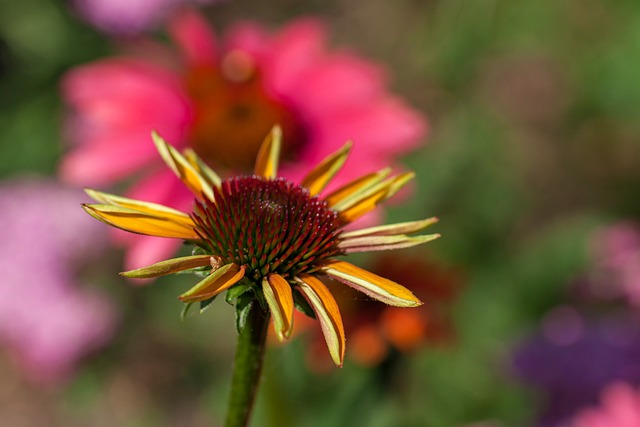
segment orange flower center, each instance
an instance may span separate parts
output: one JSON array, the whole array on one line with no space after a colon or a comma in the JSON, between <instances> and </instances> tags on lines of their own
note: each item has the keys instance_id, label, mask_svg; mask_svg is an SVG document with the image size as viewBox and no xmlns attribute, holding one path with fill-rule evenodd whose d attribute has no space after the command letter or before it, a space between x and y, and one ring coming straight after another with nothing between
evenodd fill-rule
<instances>
[{"instance_id":1,"label":"orange flower center","mask_svg":"<svg viewBox=\"0 0 640 427\"><path fill-rule=\"evenodd\" d=\"M198 67L189 70L186 76L186 85L188 93L194 106L195 115L189 138L190 145L210 166L238 171L250 171L262 141L274 125L278 124L282 127L286 144L283 148L283 158L292 160L305 140L303 127L291 109L280 99L266 91L260 72L252 58L245 52L234 50L224 56L217 67Z\"/></svg>"}]
</instances>

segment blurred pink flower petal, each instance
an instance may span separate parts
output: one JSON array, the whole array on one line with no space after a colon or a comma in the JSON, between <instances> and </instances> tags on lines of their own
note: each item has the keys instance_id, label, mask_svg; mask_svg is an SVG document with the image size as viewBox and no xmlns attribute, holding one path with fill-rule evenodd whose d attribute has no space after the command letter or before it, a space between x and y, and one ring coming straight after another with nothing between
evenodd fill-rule
<instances>
[{"instance_id":1,"label":"blurred pink flower petal","mask_svg":"<svg viewBox=\"0 0 640 427\"><path fill-rule=\"evenodd\" d=\"M111 34L134 35L158 25L171 11L188 4L211 4L216 0L72 0L72 4L83 19L98 29Z\"/></svg>"},{"instance_id":2,"label":"blurred pink flower petal","mask_svg":"<svg viewBox=\"0 0 640 427\"><path fill-rule=\"evenodd\" d=\"M3 243L0 247L0 271L4 272L0 290L0 342L14 354L28 376L36 381L53 381L65 379L82 357L104 345L112 336L116 322L116 314L113 305L106 297L93 290L89 290L77 275L82 264L97 258L104 249L104 229L86 217L79 207L80 203L86 200L81 191L69 189L54 183L41 180L30 179L21 181L6 182L0 185L0 220L3 224Z\"/></svg>"},{"instance_id":3,"label":"blurred pink flower petal","mask_svg":"<svg viewBox=\"0 0 640 427\"><path fill-rule=\"evenodd\" d=\"M602 394L600 407L587 409L580 412L569 425L569 427L635 427L640 426L640 391L628 384L621 382L617 382L607 387Z\"/></svg>"},{"instance_id":4,"label":"blurred pink flower petal","mask_svg":"<svg viewBox=\"0 0 640 427\"><path fill-rule=\"evenodd\" d=\"M594 285L605 289L597 290L602 294L611 294L624 297L634 306L640 307L640 224L629 221L624 221L597 231L592 238L592 252L594 260L594 269L595 281Z\"/></svg>"},{"instance_id":5,"label":"blurred pink flower petal","mask_svg":"<svg viewBox=\"0 0 640 427\"><path fill-rule=\"evenodd\" d=\"M284 133L284 157L281 171L284 176L297 181L313 165L349 140L354 140L354 155L328 191L354 178L392 164L394 158L417 147L428 129L423 116L386 91L385 69L351 53L328 51L326 43L326 29L321 21L307 18L294 21L278 32L271 33L256 23L243 22L229 28L224 36L217 38L202 17L188 10L171 19L169 32L181 54L182 62L172 67L161 65L167 58L152 60L112 58L79 67L67 74L62 86L63 95L71 109L68 129L73 145L62 163L61 176L68 182L80 185L108 185L135 173L153 173L153 166L157 161L149 135L153 128L174 145L192 148L219 173L230 172L251 173L254 159L261 141L275 123L280 123ZM159 191L155 179L178 181L169 175L142 177L142 182L133 190L137 198L189 210L193 197L181 187L171 192ZM167 248L152 248L149 239L123 238L132 248L127 254L127 268L135 268L161 259Z\"/></svg>"}]
</instances>

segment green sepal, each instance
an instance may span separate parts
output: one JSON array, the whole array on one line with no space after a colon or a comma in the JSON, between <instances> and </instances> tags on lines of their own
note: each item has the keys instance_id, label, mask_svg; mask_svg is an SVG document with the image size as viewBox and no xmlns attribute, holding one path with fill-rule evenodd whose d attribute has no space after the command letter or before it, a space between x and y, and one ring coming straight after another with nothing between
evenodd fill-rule
<instances>
[{"instance_id":1,"label":"green sepal","mask_svg":"<svg viewBox=\"0 0 640 427\"><path fill-rule=\"evenodd\" d=\"M308 302L306 298L301 295L296 287L293 287L292 291L294 306L297 310L309 317L313 319L317 319L316 318L315 312Z\"/></svg>"},{"instance_id":2,"label":"green sepal","mask_svg":"<svg viewBox=\"0 0 640 427\"><path fill-rule=\"evenodd\" d=\"M181 321L185 321L188 312L193 304L194 303L188 303L184 305L182 310L180 316Z\"/></svg>"},{"instance_id":3,"label":"green sepal","mask_svg":"<svg viewBox=\"0 0 640 427\"><path fill-rule=\"evenodd\" d=\"M233 301L243 295L248 291L253 290L253 284L249 282L244 280L240 280L239 282L228 289L226 293L225 300L229 305L234 305Z\"/></svg>"},{"instance_id":4,"label":"green sepal","mask_svg":"<svg viewBox=\"0 0 640 427\"><path fill-rule=\"evenodd\" d=\"M214 296L209 299L202 301L198 304L200 304L200 314L201 314L206 310L207 310L213 301L215 300L216 296Z\"/></svg>"},{"instance_id":5,"label":"green sepal","mask_svg":"<svg viewBox=\"0 0 640 427\"><path fill-rule=\"evenodd\" d=\"M239 335L246 325L246 322L249 314L252 307L255 302L255 298L245 293L244 295L237 298L236 303L236 328Z\"/></svg>"},{"instance_id":6,"label":"green sepal","mask_svg":"<svg viewBox=\"0 0 640 427\"><path fill-rule=\"evenodd\" d=\"M215 300L216 296L214 296L209 299L199 302L200 307L199 312L201 314L209 307L214 300ZM190 303L186 303L183 308L180 315L181 321L184 321L191 307L196 302L192 302Z\"/></svg>"}]
</instances>

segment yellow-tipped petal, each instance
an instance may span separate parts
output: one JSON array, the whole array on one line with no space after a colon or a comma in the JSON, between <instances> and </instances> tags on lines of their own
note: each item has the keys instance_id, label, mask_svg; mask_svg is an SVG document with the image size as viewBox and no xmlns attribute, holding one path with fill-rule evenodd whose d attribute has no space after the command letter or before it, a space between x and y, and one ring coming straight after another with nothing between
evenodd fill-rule
<instances>
[{"instance_id":1,"label":"yellow-tipped petal","mask_svg":"<svg viewBox=\"0 0 640 427\"><path fill-rule=\"evenodd\" d=\"M262 280L262 286L263 292L273 317L274 328L279 341L283 341L290 337L293 327L293 317L294 305L291 286L283 277L277 274L271 274Z\"/></svg>"},{"instance_id":2,"label":"yellow-tipped petal","mask_svg":"<svg viewBox=\"0 0 640 427\"><path fill-rule=\"evenodd\" d=\"M196 154L194 150L189 148L185 149L183 153L185 158L203 178L205 178L210 185L216 187L220 187L221 182L221 178Z\"/></svg>"},{"instance_id":3,"label":"yellow-tipped petal","mask_svg":"<svg viewBox=\"0 0 640 427\"><path fill-rule=\"evenodd\" d=\"M156 132L152 132L152 137L159 153L165 162L188 188L199 198L204 194L210 201L214 199L213 191L211 186L203 176L199 173L197 169L193 166L172 146L159 136Z\"/></svg>"},{"instance_id":4,"label":"yellow-tipped petal","mask_svg":"<svg viewBox=\"0 0 640 427\"><path fill-rule=\"evenodd\" d=\"M154 216L161 216L177 222L183 222L186 220L190 221L189 215L183 212L171 208L164 205L127 198L91 189L85 189L86 194L95 200L101 203L111 205L118 206L150 214Z\"/></svg>"},{"instance_id":5,"label":"yellow-tipped petal","mask_svg":"<svg viewBox=\"0 0 640 427\"><path fill-rule=\"evenodd\" d=\"M338 246L346 254L351 253L389 250L406 248L426 243L439 238L441 234L430 234L432 235L416 236L399 235L383 236L370 236L358 237L342 240Z\"/></svg>"},{"instance_id":6,"label":"yellow-tipped petal","mask_svg":"<svg viewBox=\"0 0 640 427\"><path fill-rule=\"evenodd\" d=\"M320 193L342 167L344 164L349 154L352 144L351 142L347 142L344 146L334 153L325 158L322 162L309 172L302 181L301 185L309 189L310 195L314 196Z\"/></svg>"},{"instance_id":7,"label":"yellow-tipped petal","mask_svg":"<svg viewBox=\"0 0 640 427\"><path fill-rule=\"evenodd\" d=\"M338 280L360 291L377 300L393 306L404 307L414 307L423 304L420 300L415 297L411 291L397 283L355 266L346 261L328 261L320 270L329 276Z\"/></svg>"},{"instance_id":8,"label":"yellow-tipped petal","mask_svg":"<svg viewBox=\"0 0 640 427\"><path fill-rule=\"evenodd\" d=\"M211 265L211 256L207 255L197 255L195 256L189 256L171 259L159 262L149 266L120 273L123 276L131 278L155 278L161 276L195 268L207 266Z\"/></svg>"},{"instance_id":9,"label":"yellow-tipped petal","mask_svg":"<svg viewBox=\"0 0 640 427\"><path fill-rule=\"evenodd\" d=\"M415 177L415 173L412 171L408 171L410 172L405 172L401 174L390 179L389 189L385 197L385 201L393 196L403 187L410 181Z\"/></svg>"},{"instance_id":10,"label":"yellow-tipped petal","mask_svg":"<svg viewBox=\"0 0 640 427\"><path fill-rule=\"evenodd\" d=\"M176 238L188 240L201 240L195 230L195 225L189 217L183 218L179 221L174 218L170 218L163 214L154 215L152 214L119 206L95 204L89 205L85 204L83 207L85 211L95 218L101 221L118 228L135 233L160 237Z\"/></svg>"},{"instance_id":11,"label":"yellow-tipped petal","mask_svg":"<svg viewBox=\"0 0 640 427\"><path fill-rule=\"evenodd\" d=\"M371 188L379 183L391 173L391 168L386 168L377 172L368 174L350 182L334 191L325 197L324 198L327 202L329 206L335 209L346 202Z\"/></svg>"},{"instance_id":12,"label":"yellow-tipped petal","mask_svg":"<svg viewBox=\"0 0 640 427\"><path fill-rule=\"evenodd\" d=\"M254 173L259 176L262 176L269 179L277 178L278 164L281 148L282 132L280 126L274 126L263 142L258 153L255 166Z\"/></svg>"},{"instance_id":13,"label":"yellow-tipped petal","mask_svg":"<svg viewBox=\"0 0 640 427\"><path fill-rule=\"evenodd\" d=\"M180 300L186 303L198 302L206 300L222 292L235 284L244 277L245 270L244 266L240 267L235 264L231 263L225 265L212 273L186 292L179 296Z\"/></svg>"},{"instance_id":14,"label":"yellow-tipped petal","mask_svg":"<svg viewBox=\"0 0 640 427\"><path fill-rule=\"evenodd\" d=\"M438 217L432 217L422 220L414 221L378 226L357 230L345 232L341 233L341 238L345 239L349 238L369 236L384 236L405 234L411 234L422 230L438 222Z\"/></svg>"},{"instance_id":15,"label":"yellow-tipped petal","mask_svg":"<svg viewBox=\"0 0 640 427\"><path fill-rule=\"evenodd\" d=\"M374 185L368 189L357 193L332 208L339 212L342 219L347 222L351 222L365 214L376 208L378 204L386 200L395 194L416 175L412 172L405 172L405 173L389 178L384 181Z\"/></svg>"},{"instance_id":16,"label":"yellow-tipped petal","mask_svg":"<svg viewBox=\"0 0 640 427\"><path fill-rule=\"evenodd\" d=\"M297 279L300 289L314 310L319 321L331 356L336 365L342 366L346 347L344 326L338 306L334 298L324 283L313 275L301 274Z\"/></svg>"},{"instance_id":17,"label":"yellow-tipped petal","mask_svg":"<svg viewBox=\"0 0 640 427\"><path fill-rule=\"evenodd\" d=\"M384 199L388 190L385 186L375 192L360 200L353 205L340 212L339 215L342 220L346 222L351 222L372 210L376 207L378 203Z\"/></svg>"}]
</instances>

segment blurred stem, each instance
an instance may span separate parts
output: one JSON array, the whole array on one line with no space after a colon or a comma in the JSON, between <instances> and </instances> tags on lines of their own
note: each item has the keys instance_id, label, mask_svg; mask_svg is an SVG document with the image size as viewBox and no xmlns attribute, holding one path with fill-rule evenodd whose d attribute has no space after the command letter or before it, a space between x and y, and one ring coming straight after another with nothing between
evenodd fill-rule
<instances>
[{"instance_id":1,"label":"blurred stem","mask_svg":"<svg viewBox=\"0 0 640 427\"><path fill-rule=\"evenodd\" d=\"M258 303L254 302L249 309L246 321L238 336L230 396L225 427L244 427L248 425L249 420L255 399L256 393L260 379L264 356L269 318L269 311L265 312Z\"/></svg>"}]
</instances>

